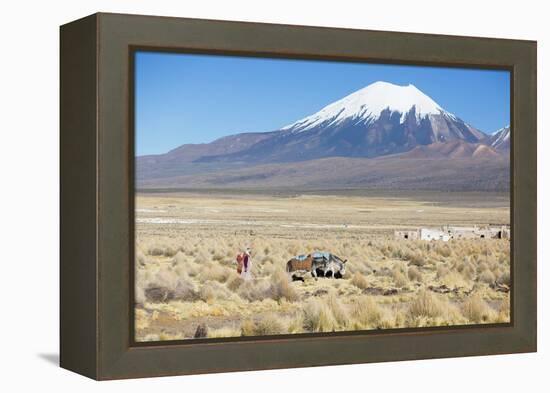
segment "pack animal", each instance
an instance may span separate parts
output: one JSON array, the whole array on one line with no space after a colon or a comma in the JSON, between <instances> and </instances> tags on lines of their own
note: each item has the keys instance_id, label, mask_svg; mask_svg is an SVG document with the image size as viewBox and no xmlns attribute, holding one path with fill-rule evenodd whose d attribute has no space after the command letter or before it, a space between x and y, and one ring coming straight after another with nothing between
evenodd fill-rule
<instances>
[{"instance_id":1,"label":"pack animal","mask_svg":"<svg viewBox=\"0 0 550 393\"><path fill-rule=\"evenodd\" d=\"M288 261L286 265L286 270L291 276L293 280L300 280L304 281L305 274L310 273L314 278L321 277L325 277L342 278L345 273L345 264L348 260L343 260L339 257L331 253L323 252L315 252L310 254L297 256Z\"/></svg>"}]
</instances>

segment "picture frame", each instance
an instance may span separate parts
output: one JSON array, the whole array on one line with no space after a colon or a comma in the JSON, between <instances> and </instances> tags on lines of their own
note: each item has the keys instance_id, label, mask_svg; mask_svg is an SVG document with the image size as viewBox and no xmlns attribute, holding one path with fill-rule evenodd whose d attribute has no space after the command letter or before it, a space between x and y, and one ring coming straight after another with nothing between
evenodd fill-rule
<instances>
[{"instance_id":1,"label":"picture frame","mask_svg":"<svg viewBox=\"0 0 550 393\"><path fill-rule=\"evenodd\" d=\"M362 363L530 352L536 351L537 326L536 271L537 228L536 107L536 42L532 41L267 24L99 13L60 26L60 179L60 225L60 366L98 380ZM511 74L511 126L513 130L511 148L511 320L509 324L396 329L318 334L219 339L210 341L136 343L133 336L134 228L134 98L132 90L133 54L137 49L186 53L230 54L243 56L326 60L414 65L434 65L509 70Z\"/></svg>"}]
</instances>

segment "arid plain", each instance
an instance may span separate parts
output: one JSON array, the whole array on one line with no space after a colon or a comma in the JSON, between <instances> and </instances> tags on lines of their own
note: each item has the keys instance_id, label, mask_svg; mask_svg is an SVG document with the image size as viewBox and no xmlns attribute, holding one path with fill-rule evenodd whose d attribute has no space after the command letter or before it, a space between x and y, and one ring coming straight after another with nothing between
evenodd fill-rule
<instances>
[{"instance_id":1,"label":"arid plain","mask_svg":"<svg viewBox=\"0 0 550 393\"><path fill-rule=\"evenodd\" d=\"M198 337L227 337L472 324L509 322L510 242L506 239L476 239L443 241L395 240L393 234L397 230L426 227L509 224L509 202L507 193L451 193L399 192L399 197L383 192L242 192L206 190L168 193L138 193L136 197L136 301L135 324L137 341L177 340ZM295 255L317 251L327 251L347 260L346 273L342 279L306 277L305 281L292 281L285 271L286 262ZM237 274L235 256L247 247L251 248L251 279L243 279Z\"/></svg>"}]
</instances>

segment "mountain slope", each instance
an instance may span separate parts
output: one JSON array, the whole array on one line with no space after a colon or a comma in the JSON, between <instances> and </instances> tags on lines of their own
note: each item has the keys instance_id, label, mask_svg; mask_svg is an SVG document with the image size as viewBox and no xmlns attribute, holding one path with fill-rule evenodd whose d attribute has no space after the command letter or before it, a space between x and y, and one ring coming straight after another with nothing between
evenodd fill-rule
<instances>
[{"instance_id":1,"label":"mountain slope","mask_svg":"<svg viewBox=\"0 0 550 393\"><path fill-rule=\"evenodd\" d=\"M265 133L243 133L222 137L210 143L198 144L186 144L172 150L165 154L141 156L136 158L136 171L138 179L173 176L200 171L205 171L216 170L218 166L206 165L193 165L192 162L201 158L229 154L244 150L257 143L274 135L274 133L267 132Z\"/></svg>"},{"instance_id":2,"label":"mountain slope","mask_svg":"<svg viewBox=\"0 0 550 393\"><path fill-rule=\"evenodd\" d=\"M315 113L275 131L263 133L245 133L228 136L207 144L183 145L163 155L137 157L136 162L136 177L138 188L247 188L342 188L346 187L445 190L507 190L509 186L509 136L504 129L489 137L446 110L414 86L398 86L383 82L377 82L328 105Z\"/></svg>"},{"instance_id":3,"label":"mountain slope","mask_svg":"<svg viewBox=\"0 0 550 393\"><path fill-rule=\"evenodd\" d=\"M510 126L507 126L498 130L493 134L489 137L488 144L495 149L500 150L510 150L510 136L511 132L510 130Z\"/></svg>"},{"instance_id":4,"label":"mountain slope","mask_svg":"<svg viewBox=\"0 0 550 393\"><path fill-rule=\"evenodd\" d=\"M151 179L140 182L139 188L144 189L150 188L225 189L259 189L276 191L285 189L304 190L357 189L460 191L509 191L509 161L501 155L491 158L470 157L466 158L410 158L406 152L401 154L374 158L356 158L334 157L291 163L266 164L245 168L206 173L199 176L193 175L159 179Z\"/></svg>"},{"instance_id":5,"label":"mountain slope","mask_svg":"<svg viewBox=\"0 0 550 393\"><path fill-rule=\"evenodd\" d=\"M444 110L429 97L412 85L398 86L384 82L376 82L329 105L315 113L283 128L271 136L235 154L212 156L200 158L197 162L225 161L229 162L242 160L255 163L284 162L300 161L333 156L350 157L374 157L408 151L419 145L427 145L437 142L448 142L460 140L472 143L482 143L487 137L484 133L472 127L453 114Z\"/></svg>"}]
</instances>

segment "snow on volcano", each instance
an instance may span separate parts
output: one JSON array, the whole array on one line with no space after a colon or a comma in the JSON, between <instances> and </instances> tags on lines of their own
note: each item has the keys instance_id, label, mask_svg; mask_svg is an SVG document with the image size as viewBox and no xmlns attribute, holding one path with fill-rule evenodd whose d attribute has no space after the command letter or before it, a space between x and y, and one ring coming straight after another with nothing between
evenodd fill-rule
<instances>
[{"instance_id":1,"label":"snow on volcano","mask_svg":"<svg viewBox=\"0 0 550 393\"><path fill-rule=\"evenodd\" d=\"M297 132L305 131L321 125L329 126L337 124L349 119L360 121L366 124L376 121L385 110L399 113L401 124L405 121L407 115L413 108L418 121L429 115L445 115L456 120L454 115L446 111L432 99L413 85L401 86L382 81L378 81L326 106L316 113L282 128L282 130L291 130Z\"/></svg>"}]
</instances>

